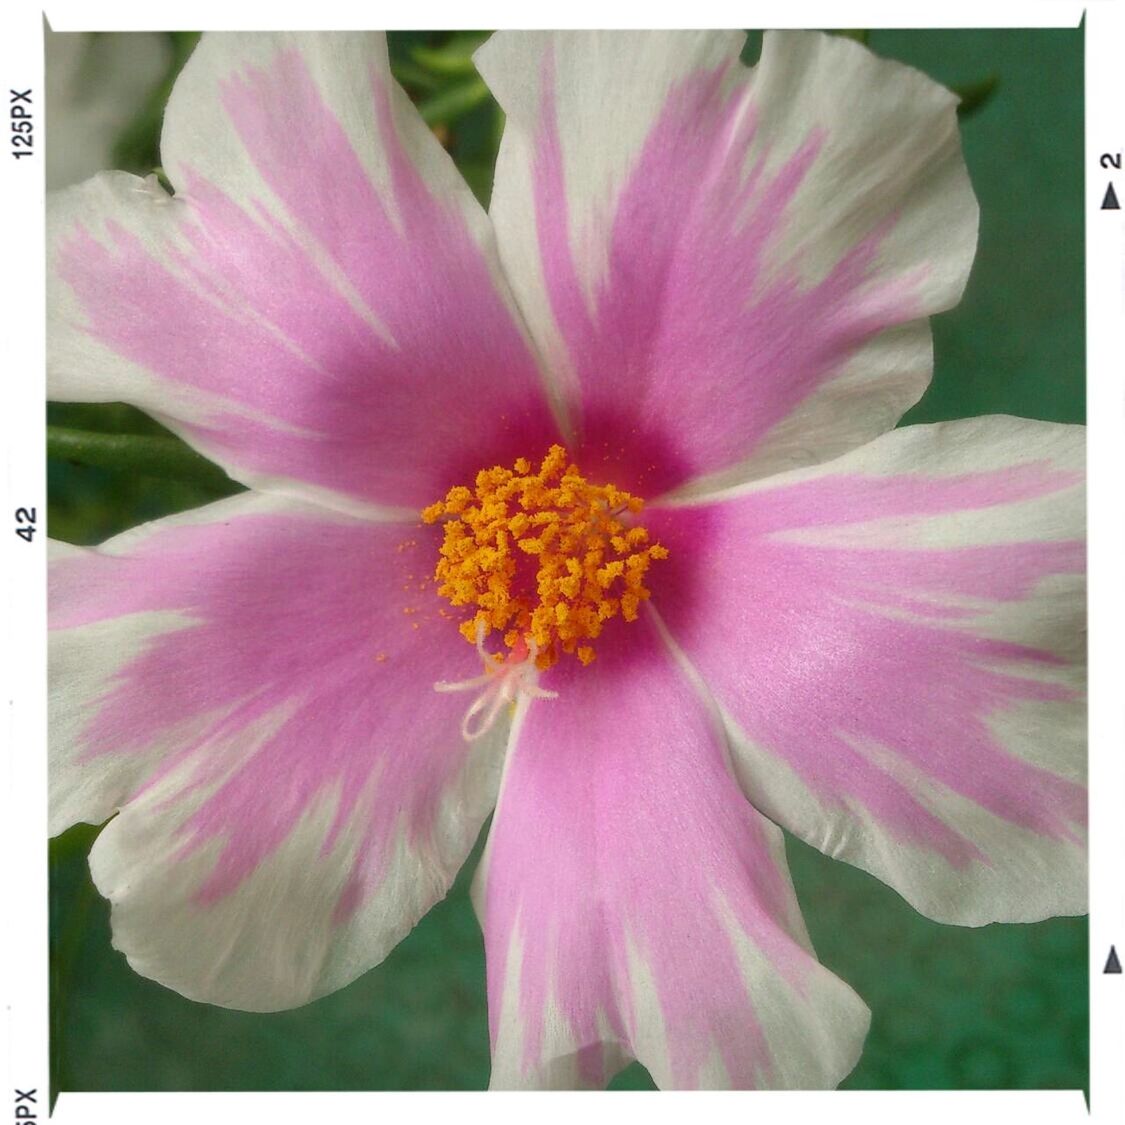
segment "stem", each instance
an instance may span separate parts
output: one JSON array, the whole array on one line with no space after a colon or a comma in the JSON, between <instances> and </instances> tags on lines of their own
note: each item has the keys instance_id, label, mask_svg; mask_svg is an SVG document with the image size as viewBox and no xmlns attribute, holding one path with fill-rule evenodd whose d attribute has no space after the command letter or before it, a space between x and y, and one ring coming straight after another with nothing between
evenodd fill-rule
<instances>
[{"instance_id":1,"label":"stem","mask_svg":"<svg viewBox=\"0 0 1125 1125\"><path fill-rule=\"evenodd\" d=\"M473 52L488 38L488 33L475 32L457 35L449 42L440 47L415 46L410 52L412 60L420 66L436 74L451 76L475 74L475 65L472 59Z\"/></svg>"},{"instance_id":2,"label":"stem","mask_svg":"<svg viewBox=\"0 0 1125 1125\"><path fill-rule=\"evenodd\" d=\"M429 125L440 123L447 123L465 115L487 100L490 95L488 88L481 79L477 78L468 82L455 86L419 103L419 110L424 121Z\"/></svg>"},{"instance_id":3,"label":"stem","mask_svg":"<svg viewBox=\"0 0 1125 1125\"><path fill-rule=\"evenodd\" d=\"M422 90L430 91L438 88L441 84L440 78L409 60L396 60L391 63L392 74L399 83L405 86L412 85Z\"/></svg>"}]
</instances>

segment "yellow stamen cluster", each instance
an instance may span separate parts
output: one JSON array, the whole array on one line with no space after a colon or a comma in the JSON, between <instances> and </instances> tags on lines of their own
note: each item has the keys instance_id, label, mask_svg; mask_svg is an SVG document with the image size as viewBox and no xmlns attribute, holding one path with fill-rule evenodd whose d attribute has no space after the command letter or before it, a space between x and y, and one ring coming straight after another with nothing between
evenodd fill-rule
<instances>
[{"instance_id":1,"label":"yellow stamen cluster","mask_svg":"<svg viewBox=\"0 0 1125 1125\"><path fill-rule=\"evenodd\" d=\"M619 616L630 622L637 618L641 602L651 596L644 579L652 560L667 558L667 548L649 541L649 532L629 519L643 509L643 500L611 485L591 484L569 460L564 447L553 445L535 472L527 458L518 458L512 470L498 466L478 472L474 489L460 485L421 513L427 525L444 519L444 539L435 573L439 593L457 607L476 606L476 613L459 627L469 642L499 630L507 648L525 651L533 640L538 648L537 665L548 668L564 653L575 655L585 665L596 658L592 644L607 621Z\"/></svg>"}]
</instances>

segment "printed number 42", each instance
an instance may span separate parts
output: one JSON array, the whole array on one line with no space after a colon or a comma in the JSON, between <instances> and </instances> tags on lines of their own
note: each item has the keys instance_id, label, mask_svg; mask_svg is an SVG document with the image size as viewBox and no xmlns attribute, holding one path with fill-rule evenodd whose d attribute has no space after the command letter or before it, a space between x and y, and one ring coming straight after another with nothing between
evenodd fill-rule
<instances>
[{"instance_id":1,"label":"printed number 42","mask_svg":"<svg viewBox=\"0 0 1125 1125\"><path fill-rule=\"evenodd\" d=\"M18 508L15 513L15 520L17 525L15 529L16 534L28 542L32 542L36 529L36 508Z\"/></svg>"}]
</instances>

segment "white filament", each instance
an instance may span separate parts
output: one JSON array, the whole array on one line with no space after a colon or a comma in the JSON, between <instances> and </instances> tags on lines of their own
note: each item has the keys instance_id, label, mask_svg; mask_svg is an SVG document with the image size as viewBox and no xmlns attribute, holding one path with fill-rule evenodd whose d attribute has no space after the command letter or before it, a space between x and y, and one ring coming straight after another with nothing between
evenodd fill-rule
<instances>
[{"instance_id":1,"label":"white filament","mask_svg":"<svg viewBox=\"0 0 1125 1125\"><path fill-rule=\"evenodd\" d=\"M449 693L481 689L466 711L461 724L461 733L466 742L473 742L490 731L506 705L512 704L521 696L537 699L557 699L557 693L539 687L536 663L538 646L534 638L530 638L528 655L524 659L513 662L507 659L499 659L484 649L484 623L478 621L476 632L476 648L484 666L484 674L458 682L438 681L433 685L436 692ZM473 723L479 716L483 716L479 722Z\"/></svg>"}]
</instances>

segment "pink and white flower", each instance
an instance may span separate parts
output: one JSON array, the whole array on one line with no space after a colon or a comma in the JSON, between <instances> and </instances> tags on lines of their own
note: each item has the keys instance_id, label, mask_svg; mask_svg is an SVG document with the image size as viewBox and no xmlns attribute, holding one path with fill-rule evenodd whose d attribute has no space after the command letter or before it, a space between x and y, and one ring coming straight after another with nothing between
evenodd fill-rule
<instances>
[{"instance_id":1,"label":"pink and white flower","mask_svg":"<svg viewBox=\"0 0 1125 1125\"><path fill-rule=\"evenodd\" d=\"M89 857L95 882L111 903L114 940L136 970L196 1000L264 1012L300 1004L341 987L380 961L448 887L495 806L475 898L487 946L494 1087L598 1086L633 1057L664 1087L832 1087L856 1064L870 1017L860 998L817 962L792 894L779 826L884 880L930 918L970 926L1084 911L1083 429L1004 417L892 429L931 378L929 316L959 300L974 253L978 212L960 153L953 96L918 73L822 34L769 34L753 71L740 66L741 33L497 33L476 58L508 118L487 217L389 73L381 35L206 35L176 84L166 114L161 157L176 196L126 174L103 174L54 198L50 214L50 380L54 398L131 402L149 411L251 488L237 497L134 529L92 550L58 545L51 572L52 830L108 820ZM442 534L418 513L481 469L541 456L558 442L587 476L645 498L644 524L669 553L647 575L652 594L635 621L608 620L589 668L567 656L541 672L522 637L503 665L480 658L431 586ZM461 736L467 696L434 688L499 670L510 707L475 741Z\"/></svg>"}]
</instances>

